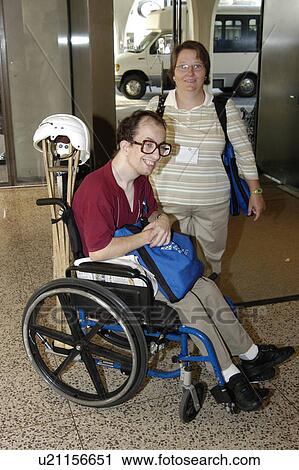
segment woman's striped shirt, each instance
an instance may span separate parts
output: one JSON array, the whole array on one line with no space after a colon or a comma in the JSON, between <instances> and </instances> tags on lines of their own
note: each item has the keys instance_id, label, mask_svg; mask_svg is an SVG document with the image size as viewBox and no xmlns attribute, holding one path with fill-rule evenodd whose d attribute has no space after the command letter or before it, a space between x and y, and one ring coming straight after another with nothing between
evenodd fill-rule
<instances>
[{"instance_id":1,"label":"woman's striped shirt","mask_svg":"<svg viewBox=\"0 0 299 470\"><path fill-rule=\"evenodd\" d=\"M229 198L230 186L221 158L225 142L224 134L217 116L213 101L213 96L205 91L205 99L203 104L190 110L178 109L175 96L175 90L171 90L166 98L165 105L164 118L167 124L167 142L171 143L173 147L171 155L160 160L151 178L151 182L154 189L155 195L162 204L209 205L226 202ZM232 100L228 100L226 107L228 136L234 148L239 172L244 177L249 180L259 179L251 145L248 139L245 126ZM148 104L147 109L156 111L158 103L158 97L154 97Z\"/></svg>"}]
</instances>

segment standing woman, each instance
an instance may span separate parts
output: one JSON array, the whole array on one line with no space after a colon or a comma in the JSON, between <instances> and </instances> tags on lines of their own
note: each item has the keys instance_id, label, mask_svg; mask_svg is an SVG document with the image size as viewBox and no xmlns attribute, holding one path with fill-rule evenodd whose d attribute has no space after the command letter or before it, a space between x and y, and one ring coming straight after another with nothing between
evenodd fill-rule
<instances>
[{"instance_id":1,"label":"standing woman","mask_svg":"<svg viewBox=\"0 0 299 470\"><path fill-rule=\"evenodd\" d=\"M215 280L221 271L221 259L226 246L229 212L230 184L221 159L221 155L225 144L225 137L216 113L212 95L204 89L204 85L209 84L210 60L208 52L202 44L196 41L187 41L173 49L170 73L176 88L170 91L165 102L164 118L167 124L167 141L174 147L171 155L161 160L151 179L156 195L165 213L172 214L179 223L181 232L195 236L200 244L206 259L211 269L211 278ZM232 100L228 100L226 107L228 136L234 148L239 172L246 180L251 192L247 214L254 216L254 221L258 220L265 207L252 148L247 136L246 129ZM154 97L148 104L148 109L156 111L158 104L158 97Z\"/></svg>"}]
</instances>

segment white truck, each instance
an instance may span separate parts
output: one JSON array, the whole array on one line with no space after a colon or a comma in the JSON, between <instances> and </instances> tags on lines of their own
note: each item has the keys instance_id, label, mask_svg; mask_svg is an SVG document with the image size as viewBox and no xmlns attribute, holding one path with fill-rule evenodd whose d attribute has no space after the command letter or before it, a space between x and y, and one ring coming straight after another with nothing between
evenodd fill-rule
<instances>
[{"instance_id":1,"label":"white truck","mask_svg":"<svg viewBox=\"0 0 299 470\"><path fill-rule=\"evenodd\" d=\"M256 7L228 7L222 6L217 11L214 27L213 81L213 86L222 89L228 87L233 88L239 96L253 96L256 92L260 27L260 9ZM147 85L160 86L163 77L164 89L170 88L166 73L170 65L170 56L173 45L172 32L172 9L171 7L152 12L148 17L146 26L147 34L137 47L117 56L115 62L115 79L118 90L130 99L140 99L145 93ZM188 24L188 12L184 7L182 22L183 40L190 39Z\"/></svg>"}]
</instances>

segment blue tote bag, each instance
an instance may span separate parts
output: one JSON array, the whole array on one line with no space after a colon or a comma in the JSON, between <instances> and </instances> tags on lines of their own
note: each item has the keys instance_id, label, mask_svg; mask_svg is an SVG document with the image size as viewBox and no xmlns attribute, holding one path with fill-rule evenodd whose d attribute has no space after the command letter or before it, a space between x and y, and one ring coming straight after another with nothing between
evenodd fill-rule
<instances>
[{"instance_id":1,"label":"blue tote bag","mask_svg":"<svg viewBox=\"0 0 299 470\"><path fill-rule=\"evenodd\" d=\"M217 95L213 100L217 114L219 120L225 135L225 147L222 156L222 161L230 182L230 214L234 216L239 215L241 210L246 215L248 215L248 207L250 195L250 191L247 182L242 178L239 175L233 146L228 138L227 129L226 105L227 99L224 95Z\"/></svg>"},{"instance_id":2,"label":"blue tote bag","mask_svg":"<svg viewBox=\"0 0 299 470\"><path fill-rule=\"evenodd\" d=\"M159 285L159 289L166 298L171 302L179 302L193 286L196 281L202 276L204 268L203 264L198 259L190 237L173 231L171 240L169 244L158 247L151 248L149 244L129 253L138 257L138 262L154 274ZM126 225L115 232L114 236L116 237L133 235L142 231L141 225Z\"/></svg>"},{"instance_id":3,"label":"blue tote bag","mask_svg":"<svg viewBox=\"0 0 299 470\"><path fill-rule=\"evenodd\" d=\"M248 206L250 195L250 191L247 182L242 178L239 175L237 166L233 147L231 143L227 140L222 156L222 160L227 174L230 181L231 190L230 199L230 211L231 215L239 215L241 210L246 215L248 215Z\"/></svg>"}]
</instances>

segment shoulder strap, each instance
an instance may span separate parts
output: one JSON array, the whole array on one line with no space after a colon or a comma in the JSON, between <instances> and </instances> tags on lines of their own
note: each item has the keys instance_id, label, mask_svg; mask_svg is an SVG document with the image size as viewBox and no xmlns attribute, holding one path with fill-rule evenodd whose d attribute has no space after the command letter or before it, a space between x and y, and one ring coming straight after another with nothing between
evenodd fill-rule
<instances>
[{"instance_id":1,"label":"shoulder strap","mask_svg":"<svg viewBox=\"0 0 299 470\"><path fill-rule=\"evenodd\" d=\"M159 97L158 105L157 106L156 113L162 117L163 117L165 108L165 105L166 95L160 94Z\"/></svg>"},{"instance_id":2,"label":"shoulder strap","mask_svg":"<svg viewBox=\"0 0 299 470\"><path fill-rule=\"evenodd\" d=\"M226 105L228 98L223 95L216 95L218 96L214 96L213 101L219 121L222 127L223 131L224 132L226 141L230 141L229 140L227 133L227 122L226 109Z\"/></svg>"}]
</instances>

